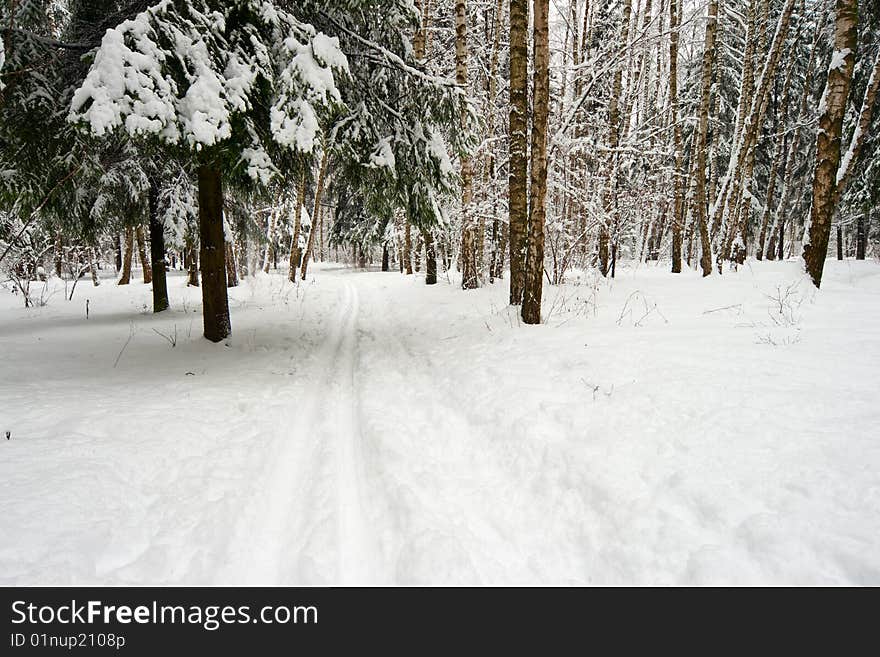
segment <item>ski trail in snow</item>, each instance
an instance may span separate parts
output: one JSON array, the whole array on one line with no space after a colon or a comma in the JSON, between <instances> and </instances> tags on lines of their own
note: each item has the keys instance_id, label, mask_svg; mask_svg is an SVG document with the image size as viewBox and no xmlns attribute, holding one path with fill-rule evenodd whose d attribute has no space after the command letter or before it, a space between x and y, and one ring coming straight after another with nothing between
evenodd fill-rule
<instances>
[{"instance_id":1,"label":"ski trail in snow","mask_svg":"<svg viewBox=\"0 0 880 657\"><path fill-rule=\"evenodd\" d=\"M362 454L358 388L356 384L358 292L350 282L344 280L339 310L328 324L328 334L314 362L305 404L300 406L295 398L287 398L278 411L279 443L271 460L271 473L255 500L250 525L230 551L232 566L247 562L246 582L277 584L300 579L303 565L326 564L328 553L335 553L334 576L324 570L321 579L331 577L331 583L355 584L379 581L382 570L375 540L371 539L365 519L364 488L365 471ZM328 520L334 525L332 536L322 535Z\"/></svg>"},{"instance_id":2,"label":"ski trail in snow","mask_svg":"<svg viewBox=\"0 0 880 657\"><path fill-rule=\"evenodd\" d=\"M337 429L335 433L336 446L339 559L339 577L341 582L358 584L375 583L379 575L379 561L375 541L370 538L365 518L365 469L363 457L358 388L356 378L357 358L359 294L354 285L345 280L345 288L347 312L337 355L335 377L339 394Z\"/></svg>"}]
</instances>

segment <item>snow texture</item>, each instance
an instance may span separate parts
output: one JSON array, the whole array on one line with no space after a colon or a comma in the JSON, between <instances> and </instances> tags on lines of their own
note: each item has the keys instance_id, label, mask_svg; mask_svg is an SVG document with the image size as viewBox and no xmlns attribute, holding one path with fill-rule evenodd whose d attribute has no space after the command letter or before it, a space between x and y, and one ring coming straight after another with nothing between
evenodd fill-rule
<instances>
[{"instance_id":1,"label":"snow texture","mask_svg":"<svg viewBox=\"0 0 880 657\"><path fill-rule=\"evenodd\" d=\"M880 266L872 262L829 262L818 294L794 262L756 263L705 281L694 271L671 277L664 267L620 268L613 282L585 273L545 292L544 326L524 327L507 304L505 282L463 294L455 276L425 288L422 278L315 263L311 280L291 285L283 272L251 278L229 291L235 334L219 346L201 339L200 290L186 287L183 271L170 274L171 310L152 315L149 286L80 285L67 303L53 278L46 307L25 310L19 297L0 289L1 393L0 432L0 536L0 580L4 584L351 584L880 584L880 402L877 385Z\"/></svg>"},{"instance_id":2,"label":"snow texture","mask_svg":"<svg viewBox=\"0 0 880 657\"><path fill-rule=\"evenodd\" d=\"M317 32L310 26L301 24L260 2L263 13L280 30L295 32L278 44L263 43L253 35L225 35L226 21L220 12L204 17L193 6L190 10L199 21L171 20L165 15L170 0L164 1L106 32L83 84L74 92L69 120L85 122L97 137L123 127L131 135L154 134L172 145L182 141L195 150L225 142L233 136L233 119L250 111L259 76L268 77L274 92L271 102L269 131L277 144L308 153L313 152L320 128L318 113L328 106L342 101L334 73L347 74L348 64L337 39ZM251 178L265 183L276 171L263 145L242 148L241 157ZM174 75L172 62L177 62L186 74L183 83ZM238 52L236 44L239 37L246 41L247 52ZM271 61L270 53L283 52L280 62ZM281 71L274 80L276 63Z\"/></svg>"},{"instance_id":3,"label":"snow texture","mask_svg":"<svg viewBox=\"0 0 880 657\"><path fill-rule=\"evenodd\" d=\"M836 50L833 52L831 61L829 65L829 71L833 71L844 67L848 56L852 54L852 52L849 48L845 48L842 50Z\"/></svg>"}]
</instances>

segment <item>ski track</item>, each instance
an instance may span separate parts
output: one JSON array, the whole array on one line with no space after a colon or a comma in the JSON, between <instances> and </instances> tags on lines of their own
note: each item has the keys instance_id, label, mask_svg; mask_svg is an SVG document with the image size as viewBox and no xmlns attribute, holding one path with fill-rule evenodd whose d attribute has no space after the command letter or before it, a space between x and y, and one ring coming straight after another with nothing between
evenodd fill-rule
<instances>
[{"instance_id":1,"label":"ski track","mask_svg":"<svg viewBox=\"0 0 880 657\"><path fill-rule=\"evenodd\" d=\"M356 367L357 359L359 294L354 285L343 279L339 309L308 378L310 404L304 409L298 408L290 390L280 394L288 399L272 411L277 415L276 448L266 486L258 487L252 504L253 514L230 548L230 564L250 563L242 579L247 582L276 583L311 581L326 583L369 584L381 581L382 566L365 520L364 485L366 475L362 455L362 440ZM336 553L327 554L328 537ZM336 535L327 537L332 528Z\"/></svg>"}]
</instances>

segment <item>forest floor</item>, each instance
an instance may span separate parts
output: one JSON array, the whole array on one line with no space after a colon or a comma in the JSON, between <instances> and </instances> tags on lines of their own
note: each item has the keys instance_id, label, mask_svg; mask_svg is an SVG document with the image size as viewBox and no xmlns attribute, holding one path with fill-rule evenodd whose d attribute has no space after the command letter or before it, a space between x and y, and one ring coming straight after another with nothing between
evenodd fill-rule
<instances>
[{"instance_id":1,"label":"forest floor","mask_svg":"<svg viewBox=\"0 0 880 657\"><path fill-rule=\"evenodd\" d=\"M229 291L234 335L216 346L201 338L200 292L175 271L169 281L172 310L152 315L149 286L79 283L72 301L64 301L62 282L50 284L47 306L25 310L20 297L0 288L0 584L352 584L880 584L880 338L880 264L828 261L822 292L816 293L801 274L799 262L757 263L704 281L694 271L673 277L664 266L621 267L613 282L585 274L545 291L545 325L523 326L506 303L507 281L466 293L445 276L432 288L415 276L317 264L312 280L291 286L282 273L258 276Z\"/></svg>"}]
</instances>

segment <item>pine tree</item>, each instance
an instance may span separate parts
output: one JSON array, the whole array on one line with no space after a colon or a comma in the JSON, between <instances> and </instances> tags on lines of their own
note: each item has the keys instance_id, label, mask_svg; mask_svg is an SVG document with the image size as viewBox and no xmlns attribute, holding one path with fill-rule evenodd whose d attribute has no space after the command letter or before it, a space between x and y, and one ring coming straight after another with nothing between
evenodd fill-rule
<instances>
[{"instance_id":1,"label":"pine tree","mask_svg":"<svg viewBox=\"0 0 880 657\"><path fill-rule=\"evenodd\" d=\"M226 289L225 240L223 228L223 179L247 176L258 184L268 184L277 173L294 169L297 154L313 153L321 116L340 101L334 74L347 71L347 62L335 39L324 35L278 6L250 0L231 2L165 0L105 33L90 70L72 101L71 120L84 123L98 138L120 128L135 138L149 138L173 151L184 152L197 168L204 335L215 343L225 338L231 330Z\"/></svg>"}]
</instances>

